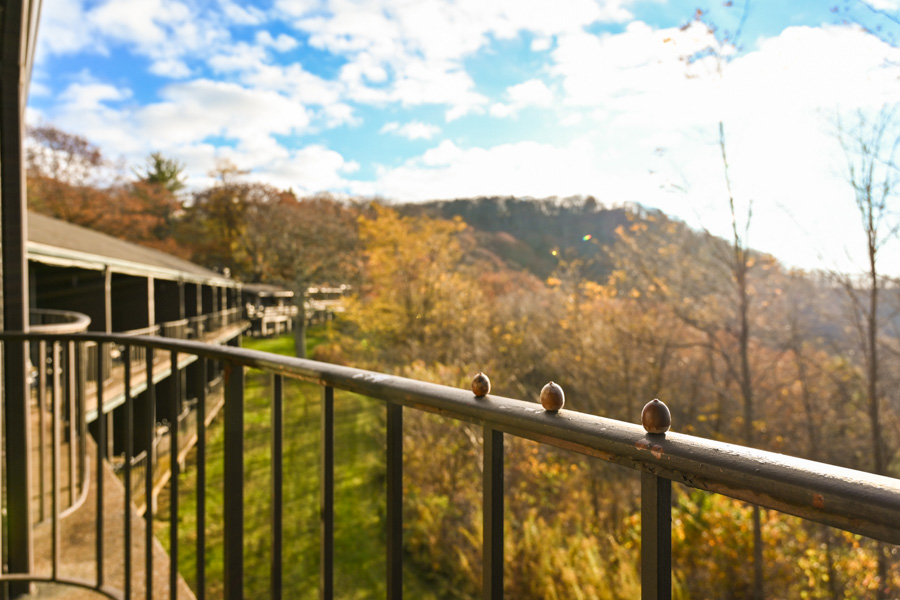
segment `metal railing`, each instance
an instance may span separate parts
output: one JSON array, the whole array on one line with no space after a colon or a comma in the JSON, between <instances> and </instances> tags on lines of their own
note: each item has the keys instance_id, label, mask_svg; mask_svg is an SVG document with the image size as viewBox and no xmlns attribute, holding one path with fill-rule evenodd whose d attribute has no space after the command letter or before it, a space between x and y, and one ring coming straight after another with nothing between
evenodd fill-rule
<instances>
[{"instance_id":1,"label":"metal railing","mask_svg":"<svg viewBox=\"0 0 900 600\"><path fill-rule=\"evenodd\" d=\"M146 350L143 346L137 345L132 345L128 346L120 345L119 351L120 351L119 357L120 361L124 355L125 351L130 352L130 360L133 365L142 364L146 362ZM156 336L160 335L161 329L161 325L154 325L146 327L125 331L122 334L131 337L148 336Z\"/></svg>"},{"instance_id":2,"label":"metal railing","mask_svg":"<svg viewBox=\"0 0 900 600\"><path fill-rule=\"evenodd\" d=\"M179 320L166 322L160 324L160 334L164 337L180 339L188 339L189 319L183 319Z\"/></svg>"},{"instance_id":3,"label":"metal railing","mask_svg":"<svg viewBox=\"0 0 900 600\"><path fill-rule=\"evenodd\" d=\"M91 322L90 317L81 313L70 311L31 308L29 312L29 327L32 332L39 333L52 333L61 334L86 332Z\"/></svg>"},{"instance_id":4,"label":"metal railing","mask_svg":"<svg viewBox=\"0 0 900 600\"><path fill-rule=\"evenodd\" d=\"M193 436L197 430L196 422L198 417L198 412L193 410L194 406L185 406L182 412L178 417L178 433L176 437L171 434L171 424L163 431L158 433L153 441L151 451L143 450L131 460L132 501L136 507L139 514L143 514L146 509L146 490L140 486L147 476L146 472L149 467L152 472L151 476L154 482L154 492L150 498L154 511L156 506L156 497L160 488L169 478L171 472L169 468L170 463L168 459L172 453L172 440L174 436L178 441L177 456L181 465L187 452L193 445ZM124 462L117 467L120 472L124 470ZM159 460L159 456L166 457L164 461Z\"/></svg>"},{"instance_id":5,"label":"metal railing","mask_svg":"<svg viewBox=\"0 0 900 600\"><path fill-rule=\"evenodd\" d=\"M189 324L189 339L199 340L203 338L206 332L208 319L209 315L204 314L188 318Z\"/></svg>"},{"instance_id":6,"label":"metal railing","mask_svg":"<svg viewBox=\"0 0 900 600\"><path fill-rule=\"evenodd\" d=\"M282 598L282 582L283 380L290 377L322 386L320 508L321 530L320 597L332 598L334 577L334 389L353 392L386 402L386 498L387 598L402 597L403 411L422 410L483 427L483 598L502 598L504 553L503 440L508 434L622 465L641 472L641 575L644 600L671 598L671 482L720 494L894 544L900 543L900 480L676 433L648 433L641 426L571 411L550 412L533 403L495 396L476 397L468 391L353 368L230 347L212 346L198 342L118 335L46 335L3 333L0 338L4 344L24 341L75 344L107 342L141 349L150 381L155 352L168 354L175 374L178 354L190 354L224 363L224 597L229 600L242 599L244 576L243 522L244 518L244 372L247 367L272 373L272 528L271 597ZM131 598L132 546L131 510L124 510L125 590L110 589L103 569L103 494L97 493L96 580L87 583L56 576L58 560L58 510L53 511L53 577L18 572L0 575L0 581L55 581L94 589L111 598ZM170 414L176 414L182 377L173 377L147 389L151 396L142 419L135 419L134 399L127 390L124 406L125 499L130 503L134 495L132 472L134 425L140 421L148 436L155 436L155 389L166 395ZM175 597L178 577L179 543L178 452L181 427L173 427L170 448L170 597ZM205 419L196 419L197 447L197 525L195 553L206 555ZM196 560L197 598L205 599L205 560ZM152 552L146 554L146 598L153 597ZM153 491L152 463L146 466L143 480L146 498ZM206 414L206 387L198 385L197 412ZM105 448L104 418L99 418L97 432L98 446ZM200 360L195 376L205 384L207 361ZM126 391L134 366L125 351ZM146 528L147 548L152 548L152 528ZM102 486L102 466L98 464L97 484Z\"/></svg>"},{"instance_id":7,"label":"metal railing","mask_svg":"<svg viewBox=\"0 0 900 600\"><path fill-rule=\"evenodd\" d=\"M75 342L59 343L42 339L30 345L30 359L34 365L30 397L36 418L30 420L35 433L32 446L37 463L35 490L31 494L39 521L46 521L48 500L54 511L68 511L76 509L87 496L89 476L87 463L85 405L87 343L76 346ZM61 322L71 326L75 321L69 320ZM62 496L63 487L68 491Z\"/></svg>"}]
</instances>

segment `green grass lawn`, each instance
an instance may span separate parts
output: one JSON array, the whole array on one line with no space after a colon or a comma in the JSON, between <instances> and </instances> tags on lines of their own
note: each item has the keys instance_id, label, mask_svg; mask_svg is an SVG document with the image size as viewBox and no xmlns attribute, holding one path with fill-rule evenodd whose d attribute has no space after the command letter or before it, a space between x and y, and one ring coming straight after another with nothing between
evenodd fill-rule
<instances>
[{"instance_id":1,"label":"green grass lawn","mask_svg":"<svg viewBox=\"0 0 900 600\"><path fill-rule=\"evenodd\" d=\"M335 597L353 599L384 597L385 573L383 403L340 391L335 394ZM319 574L319 463L321 387L286 379L284 399L284 532L283 577L285 598L318 598ZM270 590L271 498L271 391L269 375L252 370L247 373L245 398L244 483L245 517L244 537L245 577L245 598L268 598ZM222 596L222 544L223 429L221 416L210 426L207 436L207 545L206 549L207 591L210 598ZM181 573L193 588L195 581L196 480L195 453L191 453L185 473L180 475L179 538L179 563ZM291 355L294 349L291 337L266 340L244 339L244 347ZM161 494L154 525L158 537L168 549L168 489ZM407 568L403 577L409 598L435 598L417 574Z\"/></svg>"}]
</instances>

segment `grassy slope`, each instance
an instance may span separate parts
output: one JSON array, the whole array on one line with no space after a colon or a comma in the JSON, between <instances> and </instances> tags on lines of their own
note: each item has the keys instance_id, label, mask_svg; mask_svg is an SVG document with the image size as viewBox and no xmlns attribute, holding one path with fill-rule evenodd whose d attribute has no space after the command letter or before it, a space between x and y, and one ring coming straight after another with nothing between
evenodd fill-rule
<instances>
[{"instance_id":1,"label":"grassy slope","mask_svg":"<svg viewBox=\"0 0 900 600\"><path fill-rule=\"evenodd\" d=\"M336 392L335 522L336 598L361 598L384 597L385 552L383 523L384 511L384 466L383 433L384 409L382 404L353 394ZM284 410L284 549L283 558L284 598L318 598L319 526L318 518L320 387L286 380ZM270 392L269 376L255 370L247 374L244 457L245 481L245 598L263 598L269 595L271 483L270 472ZM212 598L221 596L222 558L223 429L220 416L208 431L207 494L207 591ZM196 569L194 555L196 519L196 472L194 455L190 456L187 471L179 478L181 488L179 514L180 571L193 587ZM271 340L245 340L245 347L291 355L294 346L290 337ZM158 538L168 547L168 489L160 497L155 526ZM408 598L434 598L416 573L407 568L404 577Z\"/></svg>"}]
</instances>

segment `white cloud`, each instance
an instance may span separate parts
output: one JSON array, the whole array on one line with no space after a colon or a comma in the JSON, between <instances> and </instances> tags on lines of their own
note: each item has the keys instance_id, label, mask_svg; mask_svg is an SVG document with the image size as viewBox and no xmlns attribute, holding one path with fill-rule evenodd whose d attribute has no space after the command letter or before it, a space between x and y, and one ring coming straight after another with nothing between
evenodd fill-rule
<instances>
[{"instance_id":1,"label":"white cloud","mask_svg":"<svg viewBox=\"0 0 900 600\"><path fill-rule=\"evenodd\" d=\"M123 100L131 95L128 90L117 88L111 85L99 83L73 83L59 97L60 101L71 111L90 110L105 102Z\"/></svg>"},{"instance_id":2,"label":"white cloud","mask_svg":"<svg viewBox=\"0 0 900 600\"><path fill-rule=\"evenodd\" d=\"M122 154L132 162L140 161L151 150L177 151L185 146L203 143L210 138L222 138L246 145L259 144L275 135L290 135L305 132L310 124L310 113L301 105L272 91L250 89L234 84L203 80L172 84L160 92L163 101L145 106L122 105L121 101L129 97L129 92L103 84L78 83L70 85L60 96L62 103L52 115L53 121L66 130L84 135L105 149L115 149L110 154Z\"/></svg>"},{"instance_id":3,"label":"white cloud","mask_svg":"<svg viewBox=\"0 0 900 600\"><path fill-rule=\"evenodd\" d=\"M873 8L877 10L888 11L893 11L900 10L900 0L869 0L868 4L870 4Z\"/></svg>"},{"instance_id":4,"label":"white cloud","mask_svg":"<svg viewBox=\"0 0 900 600\"><path fill-rule=\"evenodd\" d=\"M525 82L512 86L507 89L507 93L513 103L522 106L549 106L553 100L553 94L543 81L536 79L532 79Z\"/></svg>"},{"instance_id":5,"label":"white cloud","mask_svg":"<svg viewBox=\"0 0 900 600\"><path fill-rule=\"evenodd\" d=\"M89 28L81 26L73 27L74 23L82 24L86 21L82 0L46 0L43 2L36 56L36 61L39 63L52 55L62 54L80 51L89 47L92 40L92 35Z\"/></svg>"},{"instance_id":6,"label":"white cloud","mask_svg":"<svg viewBox=\"0 0 900 600\"><path fill-rule=\"evenodd\" d=\"M161 77L166 77L172 79L183 79L191 76L191 70L186 63L179 59L175 58L164 58L153 62L148 70L151 73Z\"/></svg>"},{"instance_id":7,"label":"white cloud","mask_svg":"<svg viewBox=\"0 0 900 600\"><path fill-rule=\"evenodd\" d=\"M144 107L135 116L142 127L158 145L165 146L197 140L220 135L245 141L277 134L285 135L302 131L309 125L309 116L305 108L274 92L248 89L235 84L203 80L198 80L180 84L171 85L162 91L163 102Z\"/></svg>"},{"instance_id":8,"label":"white cloud","mask_svg":"<svg viewBox=\"0 0 900 600\"><path fill-rule=\"evenodd\" d=\"M210 57L208 61L209 66L219 73L228 74L258 70L266 64L266 51L262 45L252 46L246 43L240 42L228 48L224 48L218 53Z\"/></svg>"},{"instance_id":9,"label":"white cloud","mask_svg":"<svg viewBox=\"0 0 900 600\"><path fill-rule=\"evenodd\" d=\"M380 133L392 133L411 140L415 140L420 139L427 140L432 138L440 132L441 128L435 125L417 121L413 121L402 125L396 122L390 122L386 124L381 128Z\"/></svg>"},{"instance_id":10,"label":"white cloud","mask_svg":"<svg viewBox=\"0 0 900 600\"><path fill-rule=\"evenodd\" d=\"M613 114L653 115L657 122L664 123L704 120L709 118L713 83L705 77L690 78L683 59L714 42L704 25L694 24L683 30L677 28L656 30L641 22L632 22L622 34L596 36L583 31L559 36L556 48L551 53L554 63L550 70L551 74L561 77L565 103L577 106L598 106ZM705 65L702 61L693 66L693 71L702 71Z\"/></svg>"},{"instance_id":11,"label":"white cloud","mask_svg":"<svg viewBox=\"0 0 900 600\"><path fill-rule=\"evenodd\" d=\"M534 142L505 144L490 148L463 148L450 141L445 141L399 167L382 170L376 182L369 186L355 184L354 188L362 193L372 193L399 200L416 201L431 199L491 195L547 196L586 193L604 193L615 185L612 180L620 176L604 172L598 160L597 152L590 141L580 140L562 148ZM627 184L636 192L640 186L637 181Z\"/></svg>"},{"instance_id":12,"label":"white cloud","mask_svg":"<svg viewBox=\"0 0 900 600\"><path fill-rule=\"evenodd\" d=\"M165 5L158 0L146 0L136 3L125 0L110 0L90 10L87 16L90 23L110 37L129 41L145 47L157 45L167 40L163 23L185 18L189 12L185 5L175 2Z\"/></svg>"},{"instance_id":13,"label":"white cloud","mask_svg":"<svg viewBox=\"0 0 900 600\"><path fill-rule=\"evenodd\" d=\"M277 186L284 188L292 187L296 191L303 194L310 194L323 191L345 189L349 183L342 176L357 169L359 165L347 161L337 152L319 145L312 145L291 152L286 156L273 160L258 162L253 175L263 178Z\"/></svg>"},{"instance_id":14,"label":"white cloud","mask_svg":"<svg viewBox=\"0 0 900 600\"><path fill-rule=\"evenodd\" d=\"M37 55L38 64L54 55L88 52L107 56L124 48L151 61L150 73L179 80L190 75L189 61L200 59L218 46L227 46L230 40L226 22L228 18L237 18L234 13L228 17L223 13L201 13L198 7L171 0L106 0L98 3L86 4L85 0L50 0L43 5ZM223 8L226 12L236 7L224 1Z\"/></svg>"},{"instance_id":15,"label":"white cloud","mask_svg":"<svg viewBox=\"0 0 900 600\"><path fill-rule=\"evenodd\" d=\"M247 26L254 26L262 24L266 21L265 13L259 9L253 6L241 6L229 0L220 0L221 7L226 18L233 24Z\"/></svg>"},{"instance_id":16,"label":"white cloud","mask_svg":"<svg viewBox=\"0 0 900 600\"><path fill-rule=\"evenodd\" d=\"M294 38L282 33L275 38L267 31L264 30L257 33L255 39L258 45L266 47L270 47L280 52L287 52L297 47L300 43Z\"/></svg>"},{"instance_id":17,"label":"white cloud","mask_svg":"<svg viewBox=\"0 0 900 600\"><path fill-rule=\"evenodd\" d=\"M538 0L505 0L452 2L445 0L425 0L413 3L402 0L368 0L360 3L347 0L328 0L320 3L279 1L275 5L298 29L309 35L309 45L349 58L349 63L342 68L341 79L347 84L350 97L358 102L371 103L399 102L406 106L425 104L444 104L449 106L446 116L448 121L473 112L482 112L489 100L475 91L474 83L463 67L463 60L488 46L492 39L510 39L527 30L546 40L563 32L580 31L583 26L600 21L622 21L630 17L627 7L633 0L567 0L563 2L549 3Z\"/></svg>"},{"instance_id":18,"label":"white cloud","mask_svg":"<svg viewBox=\"0 0 900 600\"><path fill-rule=\"evenodd\" d=\"M530 45L531 52L542 52L548 50L552 47L552 39L548 37L540 37L533 39Z\"/></svg>"},{"instance_id":19,"label":"white cloud","mask_svg":"<svg viewBox=\"0 0 900 600\"><path fill-rule=\"evenodd\" d=\"M553 102L553 93L544 82L538 79L532 79L525 82L508 87L505 94L510 100L509 104L497 103L493 104L490 109L490 114L495 117L502 118L513 116L520 110L526 107L550 107Z\"/></svg>"}]
</instances>

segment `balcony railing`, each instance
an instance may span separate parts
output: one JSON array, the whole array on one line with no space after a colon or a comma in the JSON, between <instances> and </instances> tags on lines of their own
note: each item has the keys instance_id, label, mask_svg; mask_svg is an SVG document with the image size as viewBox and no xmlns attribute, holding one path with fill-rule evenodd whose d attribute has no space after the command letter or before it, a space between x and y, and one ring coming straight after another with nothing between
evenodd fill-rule
<instances>
[{"instance_id":1,"label":"balcony railing","mask_svg":"<svg viewBox=\"0 0 900 600\"><path fill-rule=\"evenodd\" d=\"M87 315L71 311L67 311L46 309L31 309L29 312L29 326L32 331L38 333L54 333L58 334L71 333L78 333L87 331L91 321Z\"/></svg>"},{"instance_id":2,"label":"balcony railing","mask_svg":"<svg viewBox=\"0 0 900 600\"><path fill-rule=\"evenodd\" d=\"M403 410L425 411L463 422L480 424L483 429L483 598L503 597L504 435L516 436L622 465L641 472L641 574L644 599L671 598L671 482L720 494L894 544L900 543L900 482L894 479L676 433L652 434L637 425L570 411L550 412L533 403L495 396L475 397L472 392L352 368L236 348L215 346L189 341L119 335L48 335L3 333L0 339L5 345L24 342L73 345L78 353L88 342L123 345L126 382L134 368L130 348L141 348L150 381L156 353L168 357L175 373L179 356L188 354L223 363L225 372L224 459L224 596L230 600L242 598L244 577L243 520L244 372L247 367L272 373L272 536L271 589L274 599L282 596L282 510L283 378L314 382L322 387L320 507L321 531L320 584L322 598L332 598L334 575L334 389L346 390L383 401L387 407L386 436L386 585L388 599L402 597ZM112 589L103 570L103 513L109 509L97 494L96 580L86 582L58 577L59 548L57 503L53 511L53 574L3 573L0 581L53 581L94 589L110 598L132 597L132 510L124 511L124 532L125 590ZM170 491L170 597L176 597L180 548L177 534L179 518L178 457L182 427L172 427L168 459L172 469ZM205 419L196 419L197 451L197 544L192 550L202 557L206 552ZM133 480L135 405L127 384L124 408L125 498L131 503L140 484ZM171 377L157 386L168 398L169 414L177 414L182 377ZM156 434L154 386L141 423L149 440ZM205 415L206 360L200 360L195 375L200 381L196 410ZM153 493L153 456L150 452L142 478L145 498ZM205 598L205 561L197 560L197 598ZM152 563L148 551L145 590L146 598L153 597ZM104 418L99 418L96 437L102 454L106 444ZM57 447L61 431L54 426L52 444ZM147 548L152 548L152 529L146 528ZM97 484L102 486L102 464L97 465ZM102 397L97 403L103 417Z\"/></svg>"}]
</instances>

